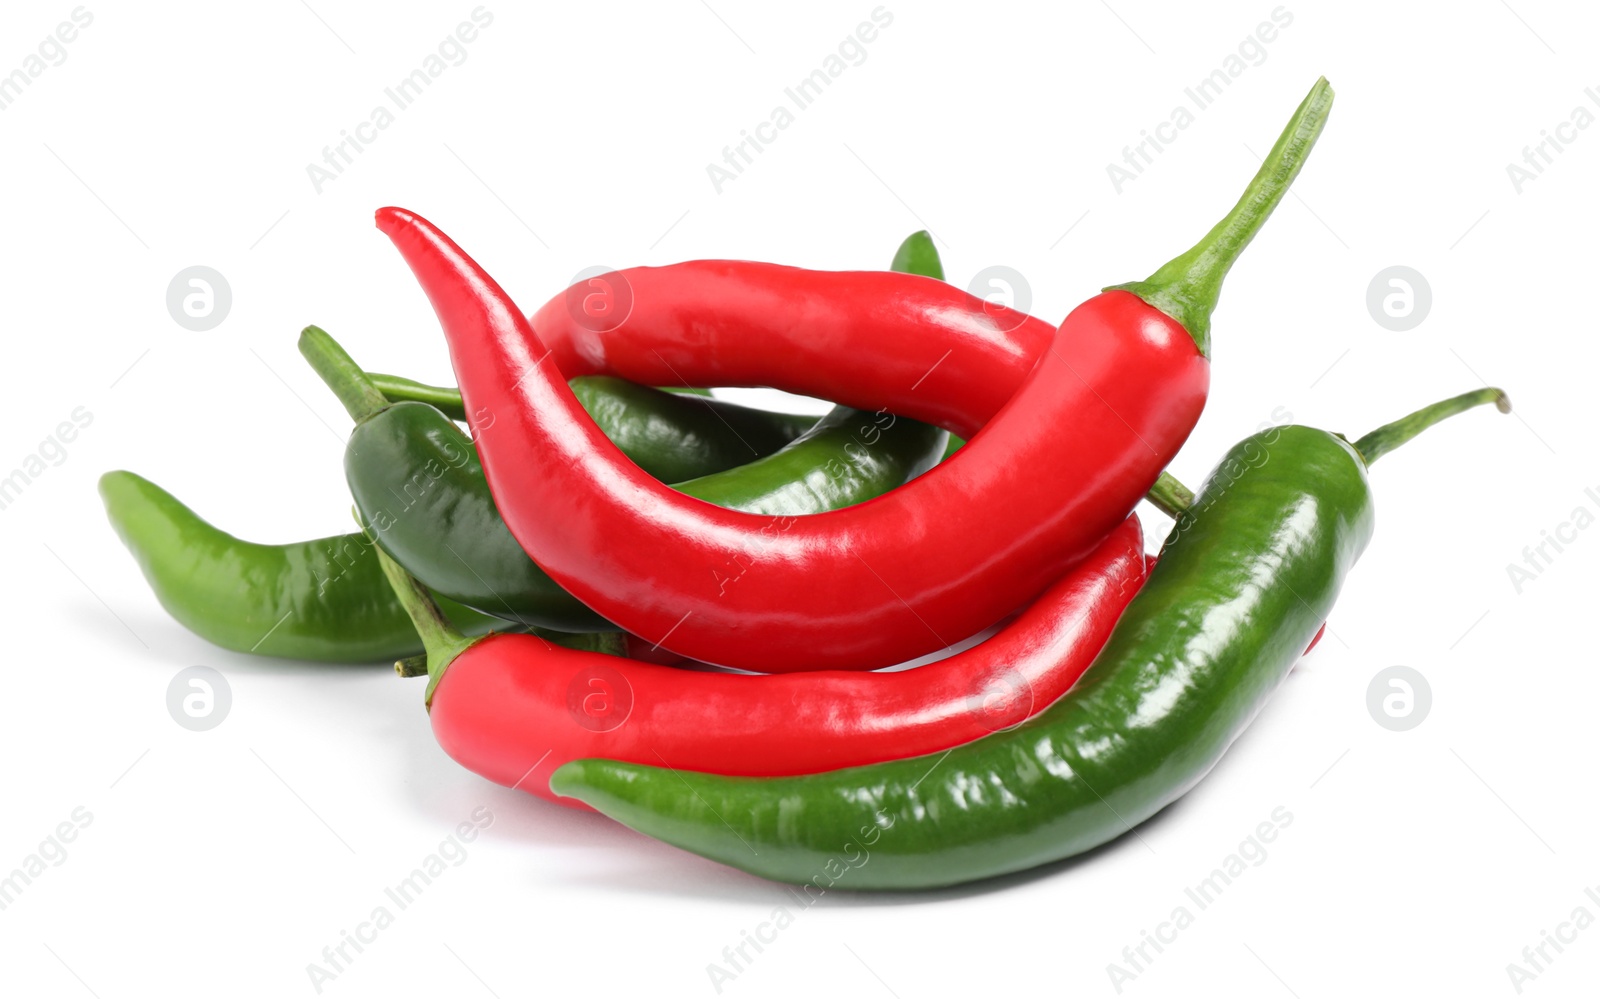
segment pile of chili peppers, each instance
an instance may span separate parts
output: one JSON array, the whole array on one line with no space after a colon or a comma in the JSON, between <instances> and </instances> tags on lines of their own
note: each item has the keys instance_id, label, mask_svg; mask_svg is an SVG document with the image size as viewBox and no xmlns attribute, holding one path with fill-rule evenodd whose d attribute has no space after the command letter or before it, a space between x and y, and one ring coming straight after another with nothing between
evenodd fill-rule
<instances>
[{"instance_id":1,"label":"pile of chili peppers","mask_svg":"<svg viewBox=\"0 0 1600 999\"><path fill-rule=\"evenodd\" d=\"M376 218L429 298L443 327L460 390L365 371L321 328L306 327L299 348L355 421L344 463L360 530L296 545L252 545L209 525L158 486L127 471L101 479L108 514L163 605L184 625L225 649L338 663L398 659L401 675L423 675L433 733L450 756L485 778L566 805L591 808L657 838L767 878L821 887L912 889L961 883L1042 865L1109 841L1174 801L1210 770L1312 643L1373 530L1370 463L1442 418L1506 396L1487 388L1434 404L1356 440L1298 425L1263 430L1233 446L1194 494L1164 472L1198 420L1208 395L1211 320L1225 275L1289 189L1321 132L1334 95L1319 79L1236 204L1198 243L1142 280L1106 288L1056 325L985 302L948 284L928 234L908 237L887 271L819 272L762 263L705 260L618 272L559 293L530 316L448 236L414 212L384 207ZM687 386L768 386L835 402L821 419L742 408ZM1158 557L1148 557L1135 506L1144 498L1176 519ZM623 289L632 300L625 317L598 322L586 299Z\"/></svg>"}]
</instances>

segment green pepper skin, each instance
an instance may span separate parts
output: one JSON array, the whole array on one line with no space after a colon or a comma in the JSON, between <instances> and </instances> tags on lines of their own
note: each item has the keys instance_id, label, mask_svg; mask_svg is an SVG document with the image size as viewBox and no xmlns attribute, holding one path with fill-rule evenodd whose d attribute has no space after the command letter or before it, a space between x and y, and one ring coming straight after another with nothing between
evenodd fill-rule
<instances>
[{"instance_id":1,"label":"green pepper skin","mask_svg":"<svg viewBox=\"0 0 1600 999\"><path fill-rule=\"evenodd\" d=\"M385 580L368 539L358 532L280 546L245 542L210 525L165 490L131 472L114 471L101 478L100 491L114 529L135 558L162 606L186 628L222 648L261 655L328 662L367 663L407 657L422 652L421 642ZM716 400L646 388L613 377L574 378L574 392L624 452L652 473L688 478L719 472L780 449L816 424L815 417L770 413ZM457 419L465 419L459 391L388 375L376 377L385 392L440 404ZM473 634L508 625L435 593L455 624ZM563 593L556 605L579 630L611 630L611 626ZM448 432L425 420L452 447L465 438L447 420Z\"/></svg>"},{"instance_id":2,"label":"green pepper skin","mask_svg":"<svg viewBox=\"0 0 1600 999\"><path fill-rule=\"evenodd\" d=\"M575 395L604 433L635 463L661 481L676 482L733 468L784 447L815 424L816 416L768 412L705 396L700 389L656 389L605 376L583 376L569 381ZM468 422L459 389L428 385L394 375L369 374L372 383L390 402L415 401L433 405L455 421Z\"/></svg>"},{"instance_id":3,"label":"green pepper skin","mask_svg":"<svg viewBox=\"0 0 1600 999\"><path fill-rule=\"evenodd\" d=\"M593 376L574 380L574 394L605 434L631 459L652 476L669 483L732 469L783 448L816 423L816 416L771 413L712 398L669 392L609 377Z\"/></svg>"},{"instance_id":4,"label":"green pepper skin","mask_svg":"<svg viewBox=\"0 0 1600 999\"><path fill-rule=\"evenodd\" d=\"M268 656L334 662L367 663L415 655L423 646L409 618L387 585L372 545L357 533L291 544L269 545L245 542L210 525L169 493L133 472L112 471L101 477L99 489L113 528L134 556L160 603L177 621L201 637L226 649ZM446 601L447 614L461 626L481 634L496 623L490 618Z\"/></svg>"},{"instance_id":5,"label":"green pepper skin","mask_svg":"<svg viewBox=\"0 0 1600 999\"><path fill-rule=\"evenodd\" d=\"M791 445L751 463L739 474L714 474L678 483L677 490L717 505L763 515L796 516L842 508L884 493L923 473L945 457L947 433L929 425L885 414L876 414L837 406Z\"/></svg>"},{"instance_id":6,"label":"green pepper skin","mask_svg":"<svg viewBox=\"0 0 1600 999\"><path fill-rule=\"evenodd\" d=\"M526 556L499 517L471 439L441 411L421 402L399 402L356 424L345 450L345 473L360 520L383 549L430 588L468 605L493 606L498 617L573 632L613 631L614 627L561 589Z\"/></svg>"},{"instance_id":7,"label":"green pepper skin","mask_svg":"<svg viewBox=\"0 0 1600 999\"><path fill-rule=\"evenodd\" d=\"M734 778L596 760L570 762L552 775L551 786L646 834L729 865L778 881L851 889L929 889L1019 871L1074 855L1119 836L1177 799L1212 768L1281 682L1328 614L1345 577L1372 536L1373 508L1364 461L1346 441L1319 430L1291 425L1252 436L1233 448L1170 533L1159 561L1088 674L1049 708L1026 724L938 755L793 778Z\"/></svg>"},{"instance_id":8,"label":"green pepper skin","mask_svg":"<svg viewBox=\"0 0 1600 999\"><path fill-rule=\"evenodd\" d=\"M902 242L891 261L890 271L914 274L942 281L946 277L942 261L931 235L927 230L920 230Z\"/></svg>"},{"instance_id":9,"label":"green pepper skin","mask_svg":"<svg viewBox=\"0 0 1600 999\"><path fill-rule=\"evenodd\" d=\"M476 451L468 437L440 411L421 403L402 401L357 424L346 451L346 475L359 513L385 551L427 586L469 607L524 624L575 632L614 630L613 626L562 589L524 553L497 512ZM944 454L946 432L923 423L839 407L782 450L735 469L679 483L680 491L730 508L778 516L798 516L842 507L877 496L933 466Z\"/></svg>"}]
</instances>

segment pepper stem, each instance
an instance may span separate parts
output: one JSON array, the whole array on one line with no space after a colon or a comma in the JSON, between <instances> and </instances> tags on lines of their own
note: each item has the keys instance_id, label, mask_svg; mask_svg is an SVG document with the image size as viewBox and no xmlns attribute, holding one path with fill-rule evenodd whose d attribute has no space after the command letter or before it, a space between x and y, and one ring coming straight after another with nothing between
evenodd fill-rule
<instances>
[{"instance_id":1,"label":"pepper stem","mask_svg":"<svg viewBox=\"0 0 1600 999\"><path fill-rule=\"evenodd\" d=\"M1166 472L1162 472L1154 486L1150 489L1145 498L1158 509L1169 517L1176 519L1192 505L1194 498L1193 492L1178 480Z\"/></svg>"},{"instance_id":2,"label":"pepper stem","mask_svg":"<svg viewBox=\"0 0 1600 999\"><path fill-rule=\"evenodd\" d=\"M1501 413L1511 412L1510 400L1502 389L1491 387L1470 392L1433 404L1372 431L1355 442L1353 446L1368 466L1385 454L1404 444L1428 428L1448 418L1481 405L1493 403Z\"/></svg>"},{"instance_id":3,"label":"pepper stem","mask_svg":"<svg viewBox=\"0 0 1600 999\"><path fill-rule=\"evenodd\" d=\"M404 401L418 401L434 406L454 420L465 422L465 408L458 388L430 385L396 375L365 372L367 378L389 403Z\"/></svg>"},{"instance_id":4,"label":"pepper stem","mask_svg":"<svg viewBox=\"0 0 1600 999\"><path fill-rule=\"evenodd\" d=\"M1105 288L1129 291L1177 321L1190 333L1203 355L1210 355L1210 315L1215 309L1225 275L1280 202L1303 165L1324 126L1335 94L1324 76L1310 90L1233 209L1192 248L1169 261L1147 279Z\"/></svg>"},{"instance_id":5,"label":"pepper stem","mask_svg":"<svg viewBox=\"0 0 1600 999\"><path fill-rule=\"evenodd\" d=\"M352 418L359 423L375 415L390 404L384 395L366 374L331 336L313 324L302 331L298 345L300 351L312 367L338 398Z\"/></svg>"},{"instance_id":6,"label":"pepper stem","mask_svg":"<svg viewBox=\"0 0 1600 999\"><path fill-rule=\"evenodd\" d=\"M430 705L436 687L448 666L477 640L468 637L452 626L425 588L374 542L374 549L384 573L399 602L405 610L423 643L426 656L426 672L429 678L425 694L425 705ZM395 665L402 676L415 675L415 662L401 661Z\"/></svg>"}]
</instances>

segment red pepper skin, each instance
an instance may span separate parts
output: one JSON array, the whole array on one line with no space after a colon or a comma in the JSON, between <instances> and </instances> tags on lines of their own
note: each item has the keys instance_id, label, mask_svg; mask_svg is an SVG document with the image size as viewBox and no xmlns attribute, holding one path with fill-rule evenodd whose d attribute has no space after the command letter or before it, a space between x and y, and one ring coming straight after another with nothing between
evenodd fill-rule
<instances>
[{"instance_id":1,"label":"red pepper skin","mask_svg":"<svg viewBox=\"0 0 1600 999\"><path fill-rule=\"evenodd\" d=\"M1130 516L1098 548L1020 615L985 642L938 662L894 672L821 671L774 677L685 670L553 646L532 635L497 635L475 642L445 668L431 699L430 721L439 744L461 765L495 782L571 806L584 807L573 798L557 798L547 785L550 773L569 760L597 757L732 775L773 776L811 773L938 752L1019 724L1061 697L1091 663L1146 576L1140 523Z\"/></svg>"},{"instance_id":2,"label":"red pepper skin","mask_svg":"<svg viewBox=\"0 0 1600 999\"><path fill-rule=\"evenodd\" d=\"M1128 291L1102 292L1070 313L1014 397L954 456L895 491L854 507L800 518L762 517L729 511L678 494L642 473L600 433L509 296L451 240L425 220L402 209L384 208L376 216L427 292L444 327L469 413L483 412L477 443L495 500L515 538L550 576L590 607L627 630L701 662L769 672L880 668L942 649L997 622L1045 590L1126 518L1182 445L1202 412L1210 366L1185 327ZM832 359L830 368L862 363L865 350Z\"/></svg>"},{"instance_id":3,"label":"red pepper skin","mask_svg":"<svg viewBox=\"0 0 1600 999\"><path fill-rule=\"evenodd\" d=\"M1325 621L1319 628L1302 654L1307 655L1316 647L1324 636L1326 629Z\"/></svg>"},{"instance_id":4,"label":"red pepper skin","mask_svg":"<svg viewBox=\"0 0 1600 999\"><path fill-rule=\"evenodd\" d=\"M532 327L567 376L604 373L644 384L679 385L770 386L808 394L868 411L886 411L938 425L969 438L1008 401L1056 332L1050 323L978 298L948 283L917 275L888 272L827 272L747 261L699 260L659 267L634 267L593 279L632 307L618 327L598 333L573 302L582 285L557 295L532 316Z\"/></svg>"}]
</instances>

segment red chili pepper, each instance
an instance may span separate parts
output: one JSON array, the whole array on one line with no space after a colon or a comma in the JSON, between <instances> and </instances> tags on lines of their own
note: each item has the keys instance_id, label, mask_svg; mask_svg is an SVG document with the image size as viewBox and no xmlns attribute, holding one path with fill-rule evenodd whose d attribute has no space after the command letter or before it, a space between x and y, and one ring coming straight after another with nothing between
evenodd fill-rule
<instances>
[{"instance_id":1,"label":"red chili pepper","mask_svg":"<svg viewBox=\"0 0 1600 999\"><path fill-rule=\"evenodd\" d=\"M621 455L580 408L546 350L504 292L447 237L415 214L384 208L378 220L416 272L444 324L468 409L493 415L476 440L497 505L516 538L551 576L593 609L634 633L700 661L780 673L814 668L871 669L915 658L981 630L1038 594L1121 522L1179 448L1203 407L1209 368L1190 336L1177 323L1128 292L1106 292L1075 311L1055 337L1055 345L1011 403L954 457L885 497L843 510L800 518L759 517L728 511L663 490Z\"/></svg>"},{"instance_id":2,"label":"red chili pepper","mask_svg":"<svg viewBox=\"0 0 1600 999\"><path fill-rule=\"evenodd\" d=\"M554 297L532 316L532 326L564 375L606 374L645 384L779 387L870 411L892 412L971 437L1009 400L1056 333L1053 324L976 297L945 282L917 275L875 271L829 272L747 261L696 260L659 267L634 267L591 278ZM600 318L589 313L595 296L606 301ZM616 326L604 315L627 310Z\"/></svg>"},{"instance_id":3,"label":"red chili pepper","mask_svg":"<svg viewBox=\"0 0 1600 999\"><path fill-rule=\"evenodd\" d=\"M547 785L550 773L569 760L598 757L725 774L771 776L811 773L941 751L1019 724L1060 697L1091 663L1146 576L1141 524L1131 516L1089 556L997 634L971 649L914 669L888 672L825 671L783 676L753 676L685 670L559 647L530 634L500 634L469 641L432 614L425 590L385 557L385 569L428 646L430 722L438 742L456 762L488 779L578 808L576 799L556 797Z\"/></svg>"},{"instance_id":4,"label":"red chili pepper","mask_svg":"<svg viewBox=\"0 0 1600 999\"><path fill-rule=\"evenodd\" d=\"M914 658L982 630L1042 591L1127 516L1184 442L1202 410L1210 374L1204 351L1223 276L1283 196L1320 132L1333 96L1324 79L1312 89L1238 204L1202 241L1143 281L1104 292L1072 311L1010 402L955 456L894 492L856 507L803 518L763 518L717 508L667 490L625 459L579 407L551 353L504 291L450 239L421 217L394 207L380 210L376 220L410 265L441 318L469 412L487 412L477 442L495 500L515 538L556 581L609 620L681 654L706 662L781 673L811 669L821 661L836 669L870 669ZM866 349L829 359L829 367L861 366ZM790 363L780 346L774 348L774 364Z\"/></svg>"},{"instance_id":5,"label":"red chili pepper","mask_svg":"<svg viewBox=\"0 0 1600 999\"><path fill-rule=\"evenodd\" d=\"M969 444L943 465L891 494L853 508L806 518L758 518L719 510L660 489L617 453L577 406L544 345L502 290L450 240L422 219L397 209L380 210L379 223L413 267L444 324L469 409L494 414L477 441L497 503L518 541L560 583L600 613L678 653L719 664L788 672L826 661L835 668L871 668L922 655L982 629L1044 589L1128 513L1179 448L1200 414L1210 374L1203 353L1222 277L1286 190L1321 128L1331 99L1324 80L1315 87L1234 210L1198 244L1145 282L1104 293L1076 309L1056 332L1022 387ZM772 363L808 375L849 367L877 371L865 343L812 371L772 344Z\"/></svg>"},{"instance_id":6,"label":"red chili pepper","mask_svg":"<svg viewBox=\"0 0 1600 999\"><path fill-rule=\"evenodd\" d=\"M1325 621L1319 628L1304 651L1303 655L1309 654L1319 643L1324 636L1326 629Z\"/></svg>"},{"instance_id":7,"label":"red chili pepper","mask_svg":"<svg viewBox=\"0 0 1600 999\"><path fill-rule=\"evenodd\" d=\"M1009 400L1056 333L1049 323L972 295L946 283L914 275L883 272L825 272L751 261L697 260L657 267L634 267L591 277L553 297L532 316L532 325L560 369L568 376L606 374L645 384L774 387L871 411L891 412L938 425L969 438ZM1333 95L1322 80L1320 101L1303 105L1284 136L1299 130L1307 152ZM1240 205L1263 193L1260 182L1272 169L1285 189L1299 166L1269 159ZM1161 302L1151 302L1183 321L1184 317Z\"/></svg>"}]
</instances>

